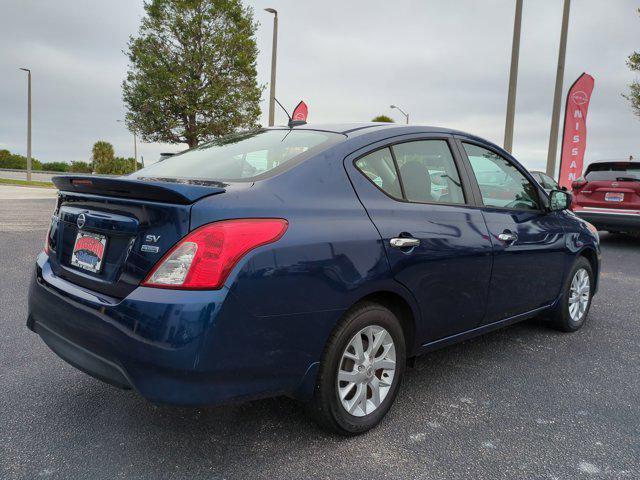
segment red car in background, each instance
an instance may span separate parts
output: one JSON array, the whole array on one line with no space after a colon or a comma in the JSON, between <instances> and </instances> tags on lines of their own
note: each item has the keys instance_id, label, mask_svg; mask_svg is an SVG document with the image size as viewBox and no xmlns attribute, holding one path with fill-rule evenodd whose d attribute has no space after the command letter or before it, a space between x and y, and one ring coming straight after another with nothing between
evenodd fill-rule
<instances>
[{"instance_id":1,"label":"red car in background","mask_svg":"<svg viewBox=\"0 0 640 480\"><path fill-rule=\"evenodd\" d=\"M640 233L640 162L599 162L588 165L585 175L572 183L573 199L571 208L577 216L593 224L599 230L604 230L613 233Z\"/></svg>"}]
</instances>

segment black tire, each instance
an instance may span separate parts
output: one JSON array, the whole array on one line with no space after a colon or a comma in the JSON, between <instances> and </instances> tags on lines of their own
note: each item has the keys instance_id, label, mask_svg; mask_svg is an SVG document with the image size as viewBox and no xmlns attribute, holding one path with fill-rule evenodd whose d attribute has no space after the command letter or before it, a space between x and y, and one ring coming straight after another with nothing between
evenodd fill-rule
<instances>
[{"instance_id":1,"label":"black tire","mask_svg":"<svg viewBox=\"0 0 640 480\"><path fill-rule=\"evenodd\" d=\"M563 287L563 293L561 297L560 302L556 307L550 318L552 327L564 332L574 332L578 330L585 324L590 308L593 295L594 283L594 275L592 267L590 263L586 258L581 256L576 261L570 273L567 278ZM577 320L572 319L569 310L569 300L571 296L571 284L577 272L582 269L588 273L590 289L587 306L581 317Z\"/></svg>"},{"instance_id":2,"label":"black tire","mask_svg":"<svg viewBox=\"0 0 640 480\"><path fill-rule=\"evenodd\" d=\"M354 307L345 315L328 340L321 361L314 391L314 397L310 407L313 416L320 426L332 432L347 436L361 434L376 426L391 408L399 388L406 363L406 346L402 328L396 316L387 308L376 303L366 302ZM343 406L338 395L337 376L344 351L357 333L367 326L378 326L386 329L394 342L396 357L395 372L392 383L385 398L372 413L361 416L350 415Z\"/></svg>"}]
</instances>

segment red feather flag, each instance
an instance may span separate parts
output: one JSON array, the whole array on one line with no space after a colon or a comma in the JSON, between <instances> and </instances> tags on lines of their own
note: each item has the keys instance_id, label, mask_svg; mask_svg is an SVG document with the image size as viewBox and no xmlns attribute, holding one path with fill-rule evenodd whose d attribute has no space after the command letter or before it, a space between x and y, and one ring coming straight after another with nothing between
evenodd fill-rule
<instances>
[{"instance_id":1,"label":"red feather flag","mask_svg":"<svg viewBox=\"0 0 640 480\"><path fill-rule=\"evenodd\" d=\"M308 114L308 107L304 101L300 101L299 103L294 110L292 116L292 120L295 121L301 121L306 122Z\"/></svg>"},{"instance_id":2,"label":"red feather flag","mask_svg":"<svg viewBox=\"0 0 640 480\"><path fill-rule=\"evenodd\" d=\"M586 145L587 128L586 123L587 113L591 96L594 86L594 78L584 72L574 83L568 91L565 110L565 118L558 185L571 189L571 183L582 175Z\"/></svg>"}]
</instances>

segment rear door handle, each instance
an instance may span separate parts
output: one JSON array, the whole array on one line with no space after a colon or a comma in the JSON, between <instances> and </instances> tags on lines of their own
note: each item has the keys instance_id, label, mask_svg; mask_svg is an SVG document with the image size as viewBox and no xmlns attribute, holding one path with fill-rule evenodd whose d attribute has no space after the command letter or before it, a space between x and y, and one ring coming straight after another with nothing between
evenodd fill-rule
<instances>
[{"instance_id":1,"label":"rear door handle","mask_svg":"<svg viewBox=\"0 0 640 480\"><path fill-rule=\"evenodd\" d=\"M390 241L390 246L398 248L406 248L415 247L420 245L420 240L415 238L392 238Z\"/></svg>"},{"instance_id":2,"label":"rear door handle","mask_svg":"<svg viewBox=\"0 0 640 480\"><path fill-rule=\"evenodd\" d=\"M512 243L516 241L518 237L515 233L509 232L504 232L498 235L498 239L504 242L508 243Z\"/></svg>"}]
</instances>

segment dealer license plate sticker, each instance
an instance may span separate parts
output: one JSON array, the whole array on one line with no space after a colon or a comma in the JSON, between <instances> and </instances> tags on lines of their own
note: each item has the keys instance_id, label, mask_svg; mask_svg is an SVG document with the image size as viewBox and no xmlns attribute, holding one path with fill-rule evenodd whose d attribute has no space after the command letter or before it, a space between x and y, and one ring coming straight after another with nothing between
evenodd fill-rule
<instances>
[{"instance_id":1,"label":"dealer license plate sticker","mask_svg":"<svg viewBox=\"0 0 640 480\"><path fill-rule=\"evenodd\" d=\"M98 273L101 268L106 248L106 236L89 232L79 231L76 238L71 259L71 265L93 273Z\"/></svg>"}]
</instances>

